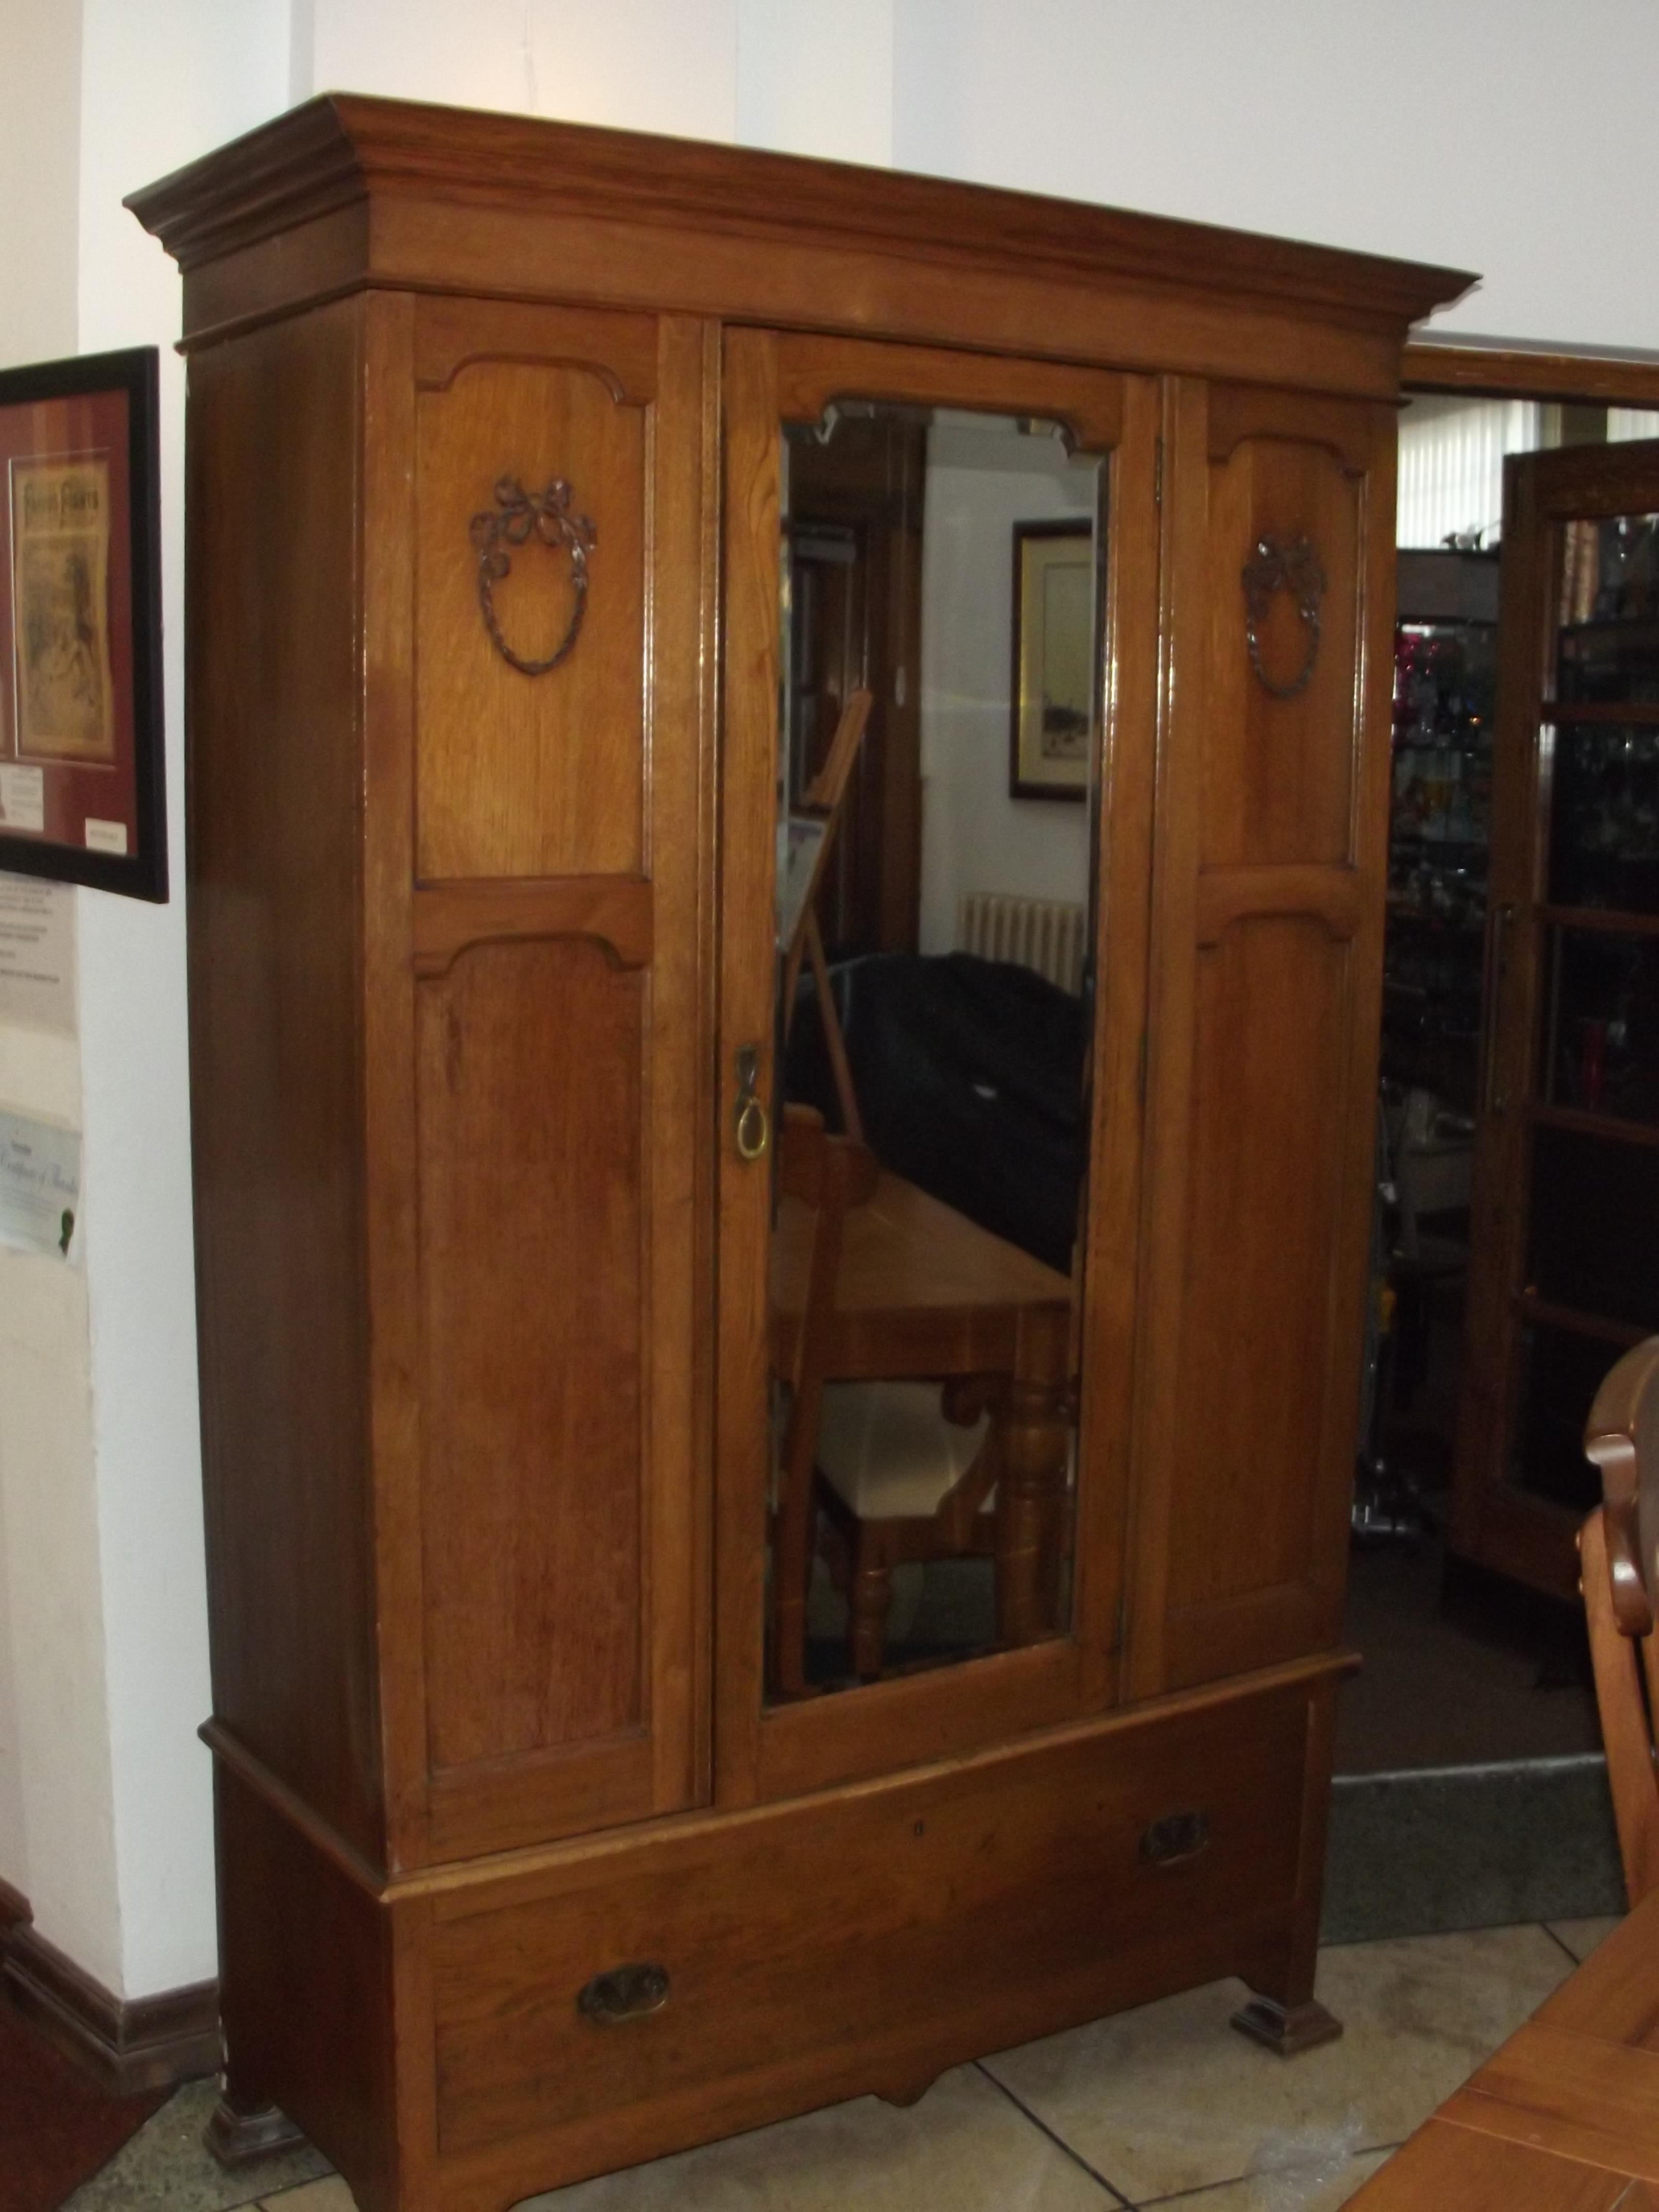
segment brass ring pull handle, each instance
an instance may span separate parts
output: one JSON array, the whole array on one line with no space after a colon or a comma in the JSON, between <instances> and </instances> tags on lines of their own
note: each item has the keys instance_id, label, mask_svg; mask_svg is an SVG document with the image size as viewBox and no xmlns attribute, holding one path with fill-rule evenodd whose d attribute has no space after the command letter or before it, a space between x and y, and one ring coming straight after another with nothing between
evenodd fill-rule
<instances>
[{"instance_id":1,"label":"brass ring pull handle","mask_svg":"<svg viewBox=\"0 0 1659 2212\"><path fill-rule=\"evenodd\" d=\"M1153 1822L1144 1833L1140 1844L1140 1856L1149 1863L1165 1868L1188 1863L1198 1857L1206 1848L1210 1840L1207 1817L1202 1811L1190 1810L1170 1814Z\"/></svg>"},{"instance_id":2,"label":"brass ring pull handle","mask_svg":"<svg viewBox=\"0 0 1659 2212\"><path fill-rule=\"evenodd\" d=\"M734 1111L735 1144L739 1158L750 1164L761 1159L768 1151L770 1132L767 1111L757 1093L761 1058L757 1046L741 1047L734 1058L738 1086Z\"/></svg>"},{"instance_id":3,"label":"brass ring pull handle","mask_svg":"<svg viewBox=\"0 0 1659 2212\"><path fill-rule=\"evenodd\" d=\"M495 510L486 509L471 517L469 536L478 554L477 593L485 627L498 653L513 668L531 678L544 674L559 664L574 647L582 624L587 590L587 560L598 540L593 520L571 511L572 488L565 479L551 479L544 493L526 493L516 477L502 476L495 485ZM564 635L550 656L534 660L520 657L507 645L494 607L493 586L507 576L511 568L511 549L526 545L533 536L552 550L564 550L568 556L574 602Z\"/></svg>"},{"instance_id":4,"label":"brass ring pull handle","mask_svg":"<svg viewBox=\"0 0 1659 2212\"><path fill-rule=\"evenodd\" d=\"M669 1992L668 1970L655 1963L632 1963L617 1967L592 1978L577 1995L577 2008L585 2017L601 2026L617 2025L657 2012L666 2003Z\"/></svg>"},{"instance_id":5,"label":"brass ring pull handle","mask_svg":"<svg viewBox=\"0 0 1659 2212\"><path fill-rule=\"evenodd\" d=\"M1298 696L1310 682L1317 659L1321 632L1321 604L1327 583L1313 544L1305 536L1289 542L1267 534L1261 538L1240 574L1246 601L1246 636L1250 665L1259 682L1272 696L1284 701ZM1273 594L1281 588L1294 594L1307 635L1304 659L1298 674L1283 684L1268 675L1261 659L1260 635L1269 612Z\"/></svg>"}]
</instances>

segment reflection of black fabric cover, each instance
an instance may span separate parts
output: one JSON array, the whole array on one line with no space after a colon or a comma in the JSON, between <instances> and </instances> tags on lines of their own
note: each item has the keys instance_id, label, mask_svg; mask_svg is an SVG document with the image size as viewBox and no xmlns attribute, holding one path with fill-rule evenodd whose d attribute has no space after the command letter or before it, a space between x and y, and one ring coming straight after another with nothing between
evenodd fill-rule
<instances>
[{"instance_id":1,"label":"reflection of black fabric cover","mask_svg":"<svg viewBox=\"0 0 1659 2212\"><path fill-rule=\"evenodd\" d=\"M1081 1093L1084 1024L1081 1001L1025 968L958 953L933 957L895 953L868 956L838 965L832 978L866 1138L884 1165L1063 1273L1070 1270L1083 1158ZM785 1068L785 1096L820 1108L833 1127L839 1119L811 977L802 977Z\"/></svg>"}]
</instances>

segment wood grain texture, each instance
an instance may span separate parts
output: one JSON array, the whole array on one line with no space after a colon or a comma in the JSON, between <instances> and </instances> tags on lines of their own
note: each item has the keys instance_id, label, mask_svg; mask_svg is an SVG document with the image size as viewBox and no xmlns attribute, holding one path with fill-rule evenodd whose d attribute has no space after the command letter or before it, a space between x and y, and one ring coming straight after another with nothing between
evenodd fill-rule
<instances>
[{"instance_id":1,"label":"wood grain texture","mask_svg":"<svg viewBox=\"0 0 1659 2212\"><path fill-rule=\"evenodd\" d=\"M907 2095L943 2064L1226 1972L1293 2011L1310 1998L1363 1274L1386 811L1393 397L1405 319L1449 290L1445 274L938 183L539 124L347 100L313 103L141 198L191 272L192 956L210 1534L234 2095L286 2104L374 2212L495 2212L543 2186L863 2090ZM1069 1633L975 1662L763 1712L770 1178L732 1145L737 1051L752 1046L772 1096L780 418L854 386L906 403L1061 418L1104 456L1109 534L1090 1189L1078 1329L1003 1328L995 1349L1032 1389L1082 1389L1078 1577ZM507 473L567 477L599 532L581 639L546 678L511 671L484 633L469 526ZM1301 700L1261 703L1244 668L1240 568L1266 529L1317 537L1329 580L1316 680ZM586 1979L661 1946L676 1990L661 2015L604 2031L574 2009ZM526 545L501 590L507 634L544 650L569 608L559 562ZM1139 1858L1147 1823L1196 1807L1212 1816L1209 1848L1183 1870Z\"/></svg>"},{"instance_id":2,"label":"wood grain texture","mask_svg":"<svg viewBox=\"0 0 1659 2212\"><path fill-rule=\"evenodd\" d=\"M394 204L452 198L503 210L549 206L564 218L623 216L668 228L708 231L788 253L817 232L859 242L867 251L929 253L964 264L1017 260L1085 279L1115 276L1149 284L1174 282L1245 297L1257 311L1268 301L1388 322L1397 329L1462 293L1472 280L1463 273L1185 222L890 172L502 114L449 110L351 95L325 94L133 195L126 202L187 270L374 196Z\"/></svg>"},{"instance_id":3,"label":"wood grain texture","mask_svg":"<svg viewBox=\"0 0 1659 2212\"><path fill-rule=\"evenodd\" d=\"M1114 1958L1174 1939L1202 1918L1212 1929L1285 1910L1295 1884L1305 1694L1292 1690L1199 1711L1173 1726L1151 1724L1008 1754L921 1780L811 1802L635 1853L627 1869L588 1860L556 1880L447 1893L436 1900L432 1966L439 2027L440 2142L446 2154L483 2154L528 2134L619 2142L623 2121L642 2149L683 2099L778 2090L809 2054L848 2051L854 2080L878 2087L899 2051L925 2036L935 2052L967 2056L1020 2020L1036 1988L1090 2003ZM670 1974L670 2000L659 2014L616 2030L597 2029L576 2012L574 1994L591 1976L630 1959L659 1961ZM1208 1820L1209 1845L1188 1865L1160 1869L1141 1855L1146 1828L1170 1812L1196 1809Z\"/></svg>"},{"instance_id":4,"label":"wood grain texture","mask_svg":"<svg viewBox=\"0 0 1659 2212\"><path fill-rule=\"evenodd\" d=\"M1405 390L1524 398L1573 403L1599 403L1639 408L1659 408L1659 364L1594 356L1414 342L1407 345L1401 360L1401 382Z\"/></svg>"},{"instance_id":5,"label":"wood grain texture","mask_svg":"<svg viewBox=\"0 0 1659 2212\"><path fill-rule=\"evenodd\" d=\"M386 1865L393 1869L421 1863L429 1853L420 1498L421 1332L414 998L409 961L415 873L415 482L409 459L415 441L414 301L407 296L376 295L365 301L362 541L377 550L362 574L362 690L363 702L362 994L367 1279L372 1321L368 1349L370 1462L364 1476L372 1505L382 1761L387 1808Z\"/></svg>"},{"instance_id":6,"label":"wood grain texture","mask_svg":"<svg viewBox=\"0 0 1659 2212\"><path fill-rule=\"evenodd\" d=\"M1273 428L1235 439L1224 460L1212 459L1208 601L1212 630L1206 718L1204 866L1213 868L1316 863L1340 866L1351 858L1356 694L1360 488L1345 465L1322 443L1289 441ZM1314 547L1326 581L1311 678L1294 699L1274 699L1256 678L1244 645L1246 604L1240 573L1258 543L1269 537L1285 546L1304 538ZM1262 665L1275 682L1291 682L1306 662L1310 641L1290 592L1275 592L1261 636Z\"/></svg>"},{"instance_id":7,"label":"wood grain texture","mask_svg":"<svg viewBox=\"0 0 1659 2212\"><path fill-rule=\"evenodd\" d=\"M1392 448L1374 410L1316 408L1298 440L1295 410L1279 396L1182 383L1172 387L1167 429L1175 458L1167 495L1173 656L1155 879L1149 1087L1154 1133L1136 1450L1142 1474L1134 1534L1129 1680L1137 1693L1264 1663L1335 1639L1344 1570L1369 1191L1370 1101L1375 1078L1389 695L1386 686ZM1314 679L1298 697L1273 699L1249 670L1239 574L1260 533L1313 538L1329 586Z\"/></svg>"},{"instance_id":8,"label":"wood grain texture","mask_svg":"<svg viewBox=\"0 0 1659 2212\"><path fill-rule=\"evenodd\" d=\"M720 776L719 1025L716 1038L716 1232L720 1264L716 1316L715 1577L720 1601L715 1616L714 1747L716 1803L753 1803L757 1793L763 1685L764 1535L770 1475L768 1359L770 1176L766 1165L740 1158L733 1136L737 1053L752 1046L759 1053L757 1096L772 1101L776 975L775 897L779 617L780 441L775 336L761 331L729 331L724 340L723 688Z\"/></svg>"},{"instance_id":9,"label":"wood grain texture","mask_svg":"<svg viewBox=\"0 0 1659 2212\"><path fill-rule=\"evenodd\" d=\"M1531 1322L1548 1319L1529 1296L1533 1159L1531 1109L1540 1092L1540 1036L1548 1006L1547 956L1554 744L1542 731L1556 688L1556 644L1562 568L1562 525L1570 519L1652 512L1659 504L1659 474L1647 446L1615 444L1513 457L1506 465L1493 751L1492 831L1483 1002L1486 1029L1479 1079L1471 1205L1471 1254L1449 1537L1453 1551L1553 1595L1571 1595L1577 1583L1572 1544L1580 1516L1523 1489L1510 1474L1522 1455L1522 1379ZM1630 1341L1621 1323L1610 1322L1607 1342Z\"/></svg>"},{"instance_id":10,"label":"wood grain texture","mask_svg":"<svg viewBox=\"0 0 1659 2212\"><path fill-rule=\"evenodd\" d=\"M1425 2212L1430 2206L1457 2207L1457 2212L1638 2212L1627 2177L1563 2158L1528 2145L1498 2142L1437 2118L1389 2157L1377 2173L1349 2200L1350 2212Z\"/></svg>"},{"instance_id":11,"label":"wood grain texture","mask_svg":"<svg viewBox=\"0 0 1659 2212\"><path fill-rule=\"evenodd\" d=\"M641 1584L641 1119L643 986L638 975L616 972L595 947L560 942L483 945L463 956L446 978L420 988L418 1054L426 1406L423 1480L429 1735L434 1771L611 1736L642 1722ZM556 1292L580 1282L580 1297Z\"/></svg>"},{"instance_id":12,"label":"wood grain texture","mask_svg":"<svg viewBox=\"0 0 1659 2212\"><path fill-rule=\"evenodd\" d=\"M191 364L188 604L193 643L187 701L190 1005L199 1344L215 1706L220 1718L371 1858L384 1849L368 1502L361 1478L367 1455L366 1304L358 942L360 747L352 574L358 462L362 307L348 302L217 349Z\"/></svg>"},{"instance_id":13,"label":"wood grain texture","mask_svg":"<svg viewBox=\"0 0 1659 2212\"><path fill-rule=\"evenodd\" d=\"M1188 1241L1203 1260L1189 1279L1181 1364L1188 1381L1176 1425L1176 1509L1169 1603L1177 1612L1303 1581L1310 1575L1311 1489L1319 1476L1333 1212L1340 1204L1341 1120L1348 1102L1330 1091L1348 1020L1347 951L1313 921L1282 917L1239 926L1198 964Z\"/></svg>"},{"instance_id":14,"label":"wood grain texture","mask_svg":"<svg viewBox=\"0 0 1659 2212\"><path fill-rule=\"evenodd\" d=\"M536 880L479 881L422 885L414 896L410 918L413 961L416 975L428 980L446 975L459 953L479 944L541 938L587 939L599 943L621 968L641 968L651 963L654 941L652 885L641 878L602 876Z\"/></svg>"},{"instance_id":15,"label":"wood grain texture","mask_svg":"<svg viewBox=\"0 0 1659 2212\"><path fill-rule=\"evenodd\" d=\"M1082 1656L1085 1701L1107 1703L1120 1694L1130 1530L1137 1474L1134 1422L1138 1340L1146 1254L1146 1046L1152 946L1153 823L1158 758L1160 670L1149 643L1163 634L1164 576L1158 503L1163 393L1152 380L1125 380L1122 441L1109 461L1106 495L1108 562L1103 611L1103 731L1093 836L1096 1014L1088 1066L1088 1202L1081 1229L1082 1296L1089 1325L1080 1362L1074 1632Z\"/></svg>"},{"instance_id":16,"label":"wood grain texture","mask_svg":"<svg viewBox=\"0 0 1659 2212\"><path fill-rule=\"evenodd\" d=\"M629 400L605 366L560 361L553 349L580 337L559 317L538 361L474 359L417 401L417 860L422 879L639 872L641 866L648 441L647 409ZM568 483L572 508L596 526L581 629L566 658L544 673L530 677L507 663L490 638L480 606L472 518L496 508L495 486L507 478L537 495L556 478ZM511 650L532 661L553 653L577 609L568 555L532 538L508 550L511 571L492 586L496 620ZM608 319L599 319L593 350L604 343ZM634 343L655 337L649 323Z\"/></svg>"},{"instance_id":17,"label":"wood grain texture","mask_svg":"<svg viewBox=\"0 0 1659 2212\"><path fill-rule=\"evenodd\" d=\"M946 366L929 349L852 339L838 340L783 332L778 341L780 414L784 422L816 423L833 400L853 398L902 404L938 404L945 387L952 406L1064 422L1074 434L1081 450L1106 451L1118 444L1123 433L1123 381L1094 370L990 356L957 356Z\"/></svg>"},{"instance_id":18,"label":"wood grain texture","mask_svg":"<svg viewBox=\"0 0 1659 2212\"><path fill-rule=\"evenodd\" d=\"M276 2104L349 2179L362 2212L403 2212L421 2200L400 2160L394 2113L394 2051L390 1914L312 1847L262 1796L222 1762L216 1762L216 1832L220 1871L221 1986L231 2092L244 2110Z\"/></svg>"},{"instance_id":19,"label":"wood grain texture","mask_svg":"<svg viewBox=\"0 0 1659 2212\"><path fill-rule=\"evenodd\" d=\"M1610 2042L1603 2037L1565 2031L1535 2020L1525 2025L1440 2108L1439 2118L1474 2132L1540 2148L1632 2177L1659 2183L1659 2054Z\"/></svg>"}]
</instances>

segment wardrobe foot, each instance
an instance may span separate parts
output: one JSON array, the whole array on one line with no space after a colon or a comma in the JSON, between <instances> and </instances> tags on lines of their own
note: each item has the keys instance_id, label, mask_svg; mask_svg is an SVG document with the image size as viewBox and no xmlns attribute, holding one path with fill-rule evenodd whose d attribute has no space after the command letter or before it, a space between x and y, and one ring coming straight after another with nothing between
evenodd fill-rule
<instances>
[{"instance_id":1,"label":"wardrobe foot","mask_svg":"<svg viewBox=\"0 0 1659 2212\"><path fill-rule=\"evenodd\" d=\"M225 2167L237 2167L302 2144L306 2139L287 2116L273 2105L244 2106L227 2093L221 2097L203 2134L204 2142L216 2159Z\"/></svg>"},{"instance_id":2,"label":"wardrobe foot","mask_svg":"<svg viewBox=\"0 0 1659 2212\"><path fill-rule=\"evenodd\" d=\"M1316 1999L1286 2008L1270 1997L1253 1994L1249 2002L1231 2017L1232 2027L1285 2058L1338 2039L1343 2033L1342 2024Z\"/></svg>"}]
</instances>

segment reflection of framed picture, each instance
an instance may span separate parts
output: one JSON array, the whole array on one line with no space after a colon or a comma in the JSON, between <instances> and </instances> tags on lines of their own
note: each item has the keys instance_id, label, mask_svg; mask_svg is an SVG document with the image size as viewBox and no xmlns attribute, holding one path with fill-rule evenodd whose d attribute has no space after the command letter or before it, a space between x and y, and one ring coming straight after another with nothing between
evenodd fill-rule
<instances>
[{"instance_id":1,"label":"reflection of framed picture","mask_svg":"<svg viewBox=\"0 0 1659 2212\"><path fill-rule=\"evenodd\" d=\"M1092 529L1086 521L1016 524L1013 534L1013 637L1010 792L1016 798L1081 799L1087 789L1094 701L1096 568Z\"/></svg>"},{"instance_id":2,"label":"reflection of framed picture","mask_svg":"<svg viewBox=\"0 0 1659 2212\"><path fill-rule=\"evenodd\" d=\"M157 351L141 349L0 372L0 867L162 901L167 897L160 620Z\"/></svg>"}]
</instances>

